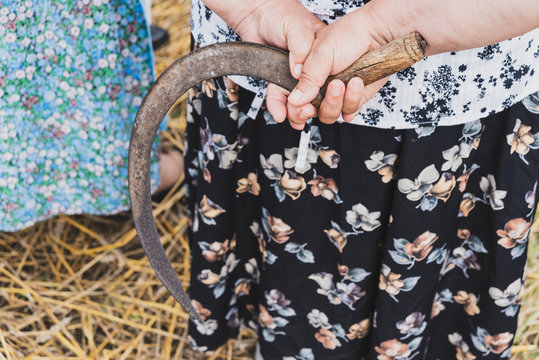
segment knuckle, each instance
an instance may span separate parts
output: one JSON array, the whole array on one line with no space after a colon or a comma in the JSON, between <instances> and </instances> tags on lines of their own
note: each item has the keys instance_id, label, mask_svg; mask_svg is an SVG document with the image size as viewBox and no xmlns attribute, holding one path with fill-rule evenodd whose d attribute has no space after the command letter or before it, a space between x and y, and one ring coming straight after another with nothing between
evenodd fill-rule
<instances>
[{"instance_id":1,"label":"knuckle","mask_svg":"<svg viewBox=\"0 0 539 360\"><path fill-rule=\"evenodd\" d=\"M321 106L319 112L319 119L324 119L328 121L332 119L334 121L338 118L341 113L341 109L335 107L331 107L326 105L327 106Z\"/></svg>"},{"instance_id":2,"label":"knuckle","mask_svg":"<svg viewBox=\"0 0 539 360\"><path fill-rule=\"evenodd\" d=\"M286 90L274 84L270 83L267 88L267 96L269 97L278 98L282 98L286 96Z\"/></svg>"},{"instance_id":3,"label":"knuckle","mask_svg":"<svg viewBox=\"0 0 539 360\"><path fill-rule=\"evenodd\" d=\"M353 113L357 111L361 106L361 100L360 98L352 100L346 101L345 100L342 111L344 113Z\"/></svg>"},{"instance_id":4,"label":"knuckle","mask_svg":"<svg viewBox=\"0 0 539 360\"><path fill-rule=\"evenodd\" d=\"M360 99L359 104L360 108L362 106L370 100L370 99L366 94L362 94L361 98Z\"/></svg>"},{"instance_id":5,"label":"knuckle","mask_svg":"<svg viewBox=\"0 0 539 360\"><path fill-rule=\"evenodd\" d=\"M342 113L345 114L349 114L353 113L357 110L357 106L352 106L348 105L350 106L343 106Z\"/></svg>"},{"instance_id":6,"label":"knuckle","mask_svg":"<svg viewBox=\"0 0 539 360\"><path fill-rule=\"evenodd\" d=\"M299 113L297 109L293 108L290 108L288 105L287 110L287 117L290 121L294 122L298 122L300 121L299 117Z\"/></svg>"},{"instance_id":7,"label":"knuckle","mask_svg":"<svg viewBox=\"0 0 539 360\"><path fill-rule=\"evenodd\" d=\"M312 74L308 72L302 72L301 76L300 77L304 82L310 85L316 86L317 87L321 87L323 84L323 80L322 80L315 75Z\"/></svg>"},{"instance_id":8,"label":"knuckle","mask_svg":"<svg viewBox=\"0 0 539 360\"><path fill-rule=\"evenodd\" d=\"M305 57L308 55L311 50L312 40L306 35L307 36L303 36L303 38L297 40L299 41L294 45L294 49L290 49L298 55L301 55Z\"/></svg>"},{"instance_id":9,"label":"knuckle","mask_svg":"<svg viewBox=\"0 0 539 360\"><path fill-rule=\"evenodd\" d=\"M272 86L272 84L269 84L267 88L266 98L271 98L275 97L278 92L277 89Z\"/></svg>"},{"instance_id":10,"label":"knuckle","mask_svg":"<svg viewBox=\"0 0 539 360\"><path fill-rule=\"evenodd\" d=\"M322 39L319 39L319 41L320 42L316 43L316 46L314 50L320 55L325 57L323 58L328 58L328 55L332 55L335 49L334 50L334 45L329 41L322 41Z\"/></svg>"}]
</instances>

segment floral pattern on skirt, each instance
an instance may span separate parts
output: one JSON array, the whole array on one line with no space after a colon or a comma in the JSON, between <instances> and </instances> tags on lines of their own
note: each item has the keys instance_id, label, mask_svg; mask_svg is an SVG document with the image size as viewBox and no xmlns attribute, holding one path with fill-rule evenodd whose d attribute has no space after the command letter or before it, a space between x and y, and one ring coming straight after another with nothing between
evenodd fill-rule
<instances>
[{"instance_id":1,"label":"floral pattern on skirt","mask_svg":"<svg viewBox=\"0 0 539 360\"><path fill-rule=\"evenodd\" d=\"M128 209L127 164L129 137L137 109L153 80L153 60L148 28L139 0L102 0L72 1L33 0L29 1L0 1L0 214L0 231L17 231L60 213L75 214L83 213L109 214ZM152 186L157 186L159 179L158 159L153 155L151 169ZM152 149L157 151L159 143L157 138Z\"/></svg>"},{"instance_id":2,"label":"floral pattern on skirt","mask_svg":"<svg viewBox=\"0 0 539 360\"><path fill-rule=\"evenodd\" d=\"M509 358L522 294L528 238L536 204L537 171L539 164L539 130L536 98L531 97L503 112L464 125L410 130L386 130L347 124L326 125L314 120L304 167L295 169L300 134L287 124L277 124L264 108L255 121L246 116L253 95L225 78L205 82L190 91L188 109L188 133L186 142L187 190L191 221L191 295L204 321L190 326L192 346L201 351L215 348L237 334L241 323L257 329L263 359L422 359L490 359Z\"/></svg>"}]
</instances>

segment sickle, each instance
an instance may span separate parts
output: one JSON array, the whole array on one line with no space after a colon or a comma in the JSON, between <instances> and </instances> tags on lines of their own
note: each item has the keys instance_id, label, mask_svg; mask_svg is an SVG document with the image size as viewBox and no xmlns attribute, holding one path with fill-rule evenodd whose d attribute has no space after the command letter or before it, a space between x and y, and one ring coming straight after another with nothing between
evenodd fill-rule
<instances>
[{"instance_id":1,"label":"sickle","mask_svg":"<svg viewBox=\"0 0 539 360\"><path fill-rule=\"evenodd\" d=\"M143 248L157 276L172 295L194 319L203 322L183 288L161 244L152 213L150 181L150 165L151 149L160 123L172 105L190 88L201 81L222 76L235 75L244 75L262 79L280 86L291 91L298 81L290 75L288 53L272 47L258 44L242 42L233 42L206 46L178 59L161 74L144 98L136 116L130 139L128 164L129 192L135 226ZM409 67L424 57L426 43L419 33L412 33L404 37L397 39L365 55L344 71L329 78L312 104L318 107L329 82L336 77L347 83L354 76L360 77L366 85Z\"/></svg>"}]
</instances>

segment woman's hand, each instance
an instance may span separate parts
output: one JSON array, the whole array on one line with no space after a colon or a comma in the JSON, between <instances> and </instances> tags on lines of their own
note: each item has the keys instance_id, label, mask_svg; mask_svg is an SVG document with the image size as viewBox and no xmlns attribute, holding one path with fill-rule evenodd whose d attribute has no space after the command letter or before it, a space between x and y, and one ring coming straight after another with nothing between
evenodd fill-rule
<instances>
[{"instance_id":1,"label":"woman's hand","mask_svg":"<svg viewBox=\"0 0 539 360\"><path fill-rule=\"evenodd\" d=\"M231 27L244 41L248 41L271 45L289 51L289 63L291 73L297 80L301 73L303 64L315 39L315 32L327 26L296 0L253 0L249 1L239 0L204 0L205 4L227 22ZM288 115L295 119L300 119L297 124L301 124L314 115L310 113L301 113L299 108L287 108L285 96L272 100L274 86L269 86L267 100L269 107L274 101L281 102L281 106L273 107L272 115L277 122L283 122ZM291 121L291 126L295 126Z\"/></svg>"},{"instance_id":2,"label":"woman's hand","mask_svg":"<svg viewBox=\"0 0 539 360\"><path fill-rule=\"evenodd\" d=\"M273 85L268 88L267 102L269 111L277 121L287 116L295 129L302 129L306 120L311 117L318 116L321 122L329 124L334 122L342 115L344 121L351 121L360 111L362 106L375 95L386 82L387 78L364 87L362 80L356 77L350 80L346 86L341 80L333 80L329 85L324 99L318 111L310 103L316 96L329 75L333 75L345 69L367 52L371 51L392 40L394 36L391 32L385 31L385 24L372 11L368 4L341 18L332 24L319 30L310 52L304 63L298 84L292 94L288 94L285 90Z\"/></svg>"},{"instance_id":3,"label":"woman's hand","mask_svg":"<svg viewBox=\"0 0 539 360\"><path fill-rule=\"evenodd\" d=\"M289 51L290 72L298 80L304 62L311 49L311 46L315 39L315 32L327 26L296 0L253 0L249 1L241 0L204 0L207 6L214 11L229 24L234 31L245 41L255 42L274 46ZM282 108L277 108L273 115L276 121L283 122L288 112L284 104ZM294 109L290 109L289 113L299 117L299 113L294 113Z\"/></svg>"},{"instance_id":4,"label":"woman's hand","mask_svg":"<svg viewBox=\"0 0 539 360\"><path fill-rule=\"evenodd\" d=\"M261 43L274 46L290 52L290 71L297 79L301 72L301 67L305 59L311 50L311 46L315 38L315 33L326 25L317 18L296 0L266 0L254 8L246 15L236 23L230 24L234 31L245 41Z\"/></svg>"},{"instance_id":5,"label":"woman's hand","mask_svg":"<svg viewBox=\"0 0 539 360\"><path fill-rule=\"evenodd\" d=\"M249 1L239 0L204 0L205 4L227 22L231 27L244 41L248 41L271 45L289 51L289 63L291 73L297 80L301 73L303 64L315 39L315 32L327 26L296 0L253 0ZM303 123L315 114L300 112L299 108L287 108L285 95L283 95L274 101L281 102L281 106L273 107L272 115L277 122L283 122L288 115L293 119L298 119L298 125ZM268 105L272 104L272 89L276 86L269 86L267 99ZM290 122L293 127L297 126Z\"/></svg>"},{"instance_id":6,"label":"woman's hand","mask_svg":"<svg viewBox=\"0 0 539 360\"><path fill-rule=\"evenodd\" d=\"M300 80L291 95L275 86L269 86L267 98L268 109L276 121L283 121L287 116L295 129L302 129L306 120L317 115L324 122L333 123L342 112L345 120L350 121L360 110L362 105L376 94L385 83L385 79L364 87L358 79L351 80L346 88L339 80L332 81L318 112L310 103L330 74L335 74L343 70L364 54L392 40L417 30L425 39L428 45L426 51L427 56L450 51L457 51L492 44L532 30L538 26L539 0L521 0L508 6L506 0L479 0L471 2L467 0L408 0L404 6L401 0L373 0L327 27L295 0L202 0L226 21L245 40L270 44L290 51L290 69L293 76Z\"/></svg>"},{"instance_id":7,"label":"woman's hand","mask_svg":"<svg viewBox=\"0 0 539 360\"><path fill-rule=\"evenodd\" d=\"M315 116L317 111L310 103L315 97L328 75L337 73L343 70L364 54L392 40L417 30L427 42L426 56L430 56L445 52L462 50L484 46L508 39L535 29L539 26L539 0L521 0L508 5L507 0L478 0L471 2L467 0L410 0L405 3L399 0L372 0L364 6L338 20L334 23L318 31L310 53L304 63L299 81L294 91L290 94L274 86L268 89L268 109L274 117L288 116L296 129L303 128L306 117L296 116L300 114ZM350 121L366 101L373 97L384 84L385 80L378 81L357 91L357 81L350 81L345 89L344 84L337 80L333 80L318 112L318 116L323 122L333 123L342 111L344 120Z\"/></svg>"},{"instance_id":8,"label":"woman's hand","mask_svg":"<svg viewBox=\"0 0 539 360\"><path fill-rule=\"evenodd\" d=\"M272 45L289 51L289 64L291 73L297 80L301 73L303 64L315 39L315 32L324 28L325 24L317 18L296 0L271 0L265 2L254 10L233 28L244 41L249 41ZM274 100L274 91L275 85L269 84L267 99L268 106L277 101L281 106L273 107L272 115L275 121L281 123L289 116L291 126L296 128L315 114L302 112L299 108L286 107L286 99L284 95ZM293 122L297 121L298 125Z\"/></svg>"}]
</instances>

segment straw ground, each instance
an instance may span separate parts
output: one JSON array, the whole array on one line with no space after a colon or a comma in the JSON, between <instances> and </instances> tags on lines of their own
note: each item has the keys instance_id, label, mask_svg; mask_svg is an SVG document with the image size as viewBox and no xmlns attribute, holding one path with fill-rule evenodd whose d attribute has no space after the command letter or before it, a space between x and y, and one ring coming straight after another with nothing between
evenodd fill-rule
<instances>
[{"instance_id":1,"label":"straw ground","mask_svg":"<svg viewBox=\"0 0 539 360\"><path fill-rule=\"evenodd\" d=\"M247 331L212 354L200 355L190 350L186 340L187 316L157 280L139 245L130 215L126 213L111 217L81 216L60 216L18 233L0 233L0 360L39 359L220 359L236 360L252 359L256 335ZM184 285L188 285L189 274L188 245L186 234L187 221L184 216L183 193L179 183L159 202L154 204L154 215L165 249ZM530 360L539 358L539 245L537 239L539 224L533 226L529 255L529 266L519 330L516 336L512 359ZM153 12L154 22L169 30L172 40L156 52L156 66L159 73L175 59L189 50L189 0L154 0ZM178 104L171 112L168 131L162 134L164 148L183 148L184 112L182 104Z\"/></svg>"}]
</instances>

